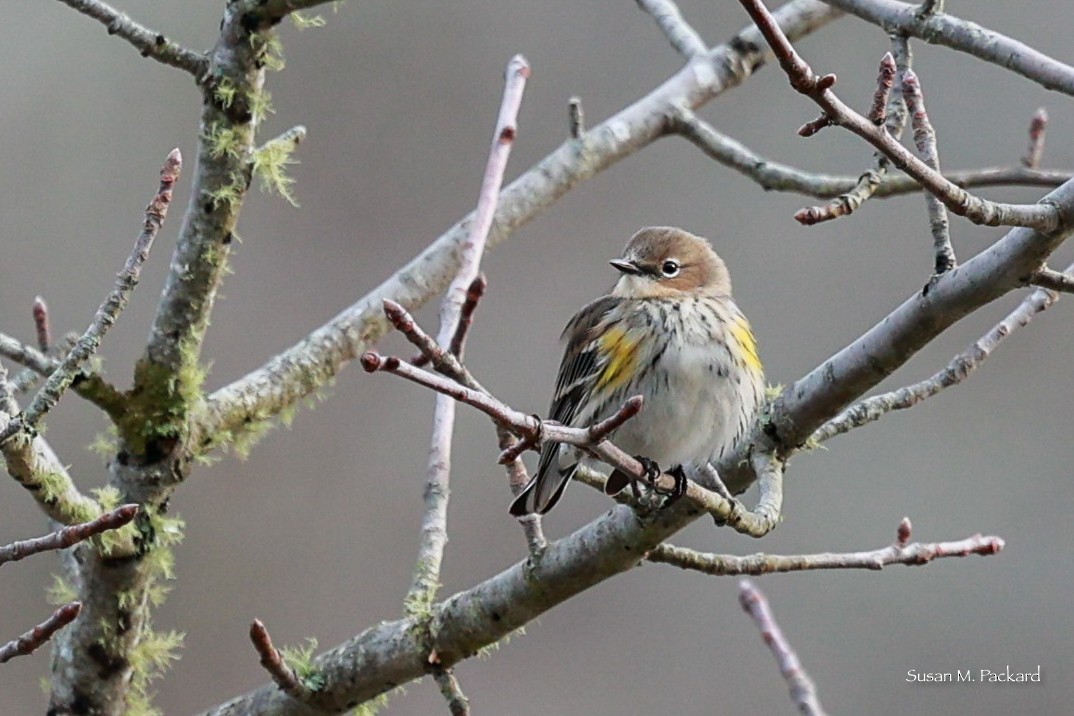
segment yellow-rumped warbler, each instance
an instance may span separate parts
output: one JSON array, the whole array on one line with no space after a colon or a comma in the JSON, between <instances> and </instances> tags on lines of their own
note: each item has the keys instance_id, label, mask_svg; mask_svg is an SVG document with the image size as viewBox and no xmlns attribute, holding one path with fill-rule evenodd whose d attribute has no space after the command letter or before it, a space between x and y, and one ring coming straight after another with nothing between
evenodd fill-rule
<instances>
[{"instance_id":1,"label":"yellow-rumped warbler","mask_svg":"<svg viewBox=\"0 0 1074 716\"><path fill-rule=\"evenodd\" d=\"M580 428L612 415L631 395L643 395L643 410L616 430L611 439L624 451L638 456L650 471L658 464L674 469L685 488L684 470L719 459L749 427L764 398L763 369L749 323L732 300L730 276L725 264L704 239L673 227L647 227L636 233L627 244L622 258L609 262L622 274L611 293L583 307L568 323L563 334L566 345L550 410L550 420ZM548 443L543 448L537 474L512 503L510 514L546 513L555 506L583 456L570 446ZM606 490L612 495L630 484L621 473L613 472Z\"/></svg>"}]
</instances>

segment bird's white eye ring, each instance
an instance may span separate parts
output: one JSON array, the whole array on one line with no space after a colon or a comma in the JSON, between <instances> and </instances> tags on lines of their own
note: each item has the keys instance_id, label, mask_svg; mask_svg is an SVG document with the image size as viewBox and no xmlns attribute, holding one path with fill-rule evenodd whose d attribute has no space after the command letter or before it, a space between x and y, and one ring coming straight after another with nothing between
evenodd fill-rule
<instances>
[{"instance_id":1,"label":"bird's white eye ring","mask_svg":"<svg viewBox=\"0 0 1074 716\"><path fill-rule=\"evenodd\" d=\"M668 278L672 278L678 275L681 269L679 262L673 259L669 259L664 261L661 267L661 272L664 277Z\"/></svg>"}]
</instances>

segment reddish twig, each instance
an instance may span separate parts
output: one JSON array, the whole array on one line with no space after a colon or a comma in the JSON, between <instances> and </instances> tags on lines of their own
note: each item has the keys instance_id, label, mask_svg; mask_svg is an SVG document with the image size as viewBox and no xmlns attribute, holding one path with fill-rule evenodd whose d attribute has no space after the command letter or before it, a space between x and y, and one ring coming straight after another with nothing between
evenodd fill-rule
<instances>
[{"instance_id":1,"label":"reddish twig","mask_svg":"<svg viewBox=\"0 0 1074 716\"><path fill-rule=\"evenodd\" d=\"M487 280L483 274L479 274L473 280L468 287L463 305L461 307L458 322L450 343L449 352L461 362L464 358L466 340L473 321L473 315L487 287Z\"/></svg>"},{"instance_id":2,"label":"reddish twig","mask_svg":"<svg viewBox=\"0 0 1074 716\"><path fill-rule=\"evenodd\" d=\"M1060 226L1060 218L1056 207L1046 204L1016 205L987 201L966 192L921 161L884 131L841 101L831 90L836 78L832 74L818 76L797 53L761 0L740 0L770 46L794 89L812 99L823 111L820 118L804 126L800 132L815 133L820 127L836 123L857 135L885 154L896 166L914 178L930 193L940 199L949 210L975 223L992 226L1001 225L1032 228L1046 234L1054 232Z\"/></svg>"},{"instance_id":3,"label":"reddish twig","mask_svg":"<svg viewBox=\"0 0 1074 716\"><path fill-rule=\"evenodd\" d=\"M5 663L14 657L28 655L32 653L43 645L59 630L73 621L79 614L82 606L81 602L75 601L58 608L48 619L12 641L0 646L0 664Z\"/></svg>"},{"instance_id":4,"label":"reddish twig","mask_svg":"<svg viewBox=\"0 0 1074 716\"><path fill-rule=\"evenodd\" d=\"M787 641L773 615L764 594L748 580L742 580L739 585L739 598L741 606L751 617L760 631L763 640L776 658L781 673L788 684L792 700L800 712L808 716L823 716L824 712L817 696L815 686L801 664L795 652Z\"/></svg>"},{"instance_id":5,"label":"reddish twig","mask_svg":"<svg viewBox=\"0 0 1074 716\"><path fill-rule=\"evenodd\" d=\"M310 691L287 663L283 659L278 649L275 648L266 627L259 619L254 619L250 626L249 635L255 649L260 657L260 663L270 675L272 679L282 691L300 700L304 700L309 697Z\"/></svg>"},{"instance_id":6,"label":"reddish twig","mask_svg":"<svg viewBox=\"0 0 1074 716\"><path fill-rule=\"evenodd\" d=\"M47 302L40 296L34 298L32 312L35 325L38 348L42 353L49 353L51 346L51 334Z\"/></svg>"},{"instance_id":7,"label":"reddish twig","mask_svg":"<svg viewBox=\"0 0 1074 716\"><path fill-rule=\"evenodd\" d=\"M41 537L15 542L0 548L0 565L9 562L17 561L29 556L47 551L65 549L103 532L120 528L134 519L138 510L138 504L128 504L105 513L91 521L66 527Z\"/></svg>"},{"instance_id":8,"label":"reddish twig","mask_svg":"<svg viewBox=\"0 0 1074 716\"><path fill-rule=\"evenodd\" d=\"M456 382L416 367L394 356L384 357L370 350L361 356L361 363L366 372L387 371L477 408L493 419L496 424L520 437L529 436L583 448L610 466L639 481L646 480L646 472L642 464L606 439L593 445L588 428L571 428L552 422L544 422L511 408L487 393L471 389ZM774 510L782 467L771 456L759 454L752 459L763 467L758 473L769 476L761 480L761 498L757 509L751 512L737 501L729 500L696 484L688 480L686 498L699 509L711 515L719 524L726 524L742 534L759 537L773 530L779 519L778 510ZM667 491L675 487L676 477L664 473L653 482L659 489Z\"/></svg>"},{"instance_id":9,"label":"reddish twig","mask_svg":"<svg viewBox=\"0 0 1074 716\"><path fill-rule=\"evenodd\" d=\"M596 443L606 438L615 430L628 420L637 415L643 407L643 397L639 395L630 398L611 416L592 425L588 429L591 442Z\"/></svg>"},{"instance_id":10,"label":"reddish twig","mask_svg":"<svg viewBox=\"0 0 1074 716\"><path fill-rule=\"evenodd\" d=\"M478 278L480 262L495 213L510 151L517 133L517 118L526 82L530 72L528 64L523 56L517 54L507 65L503 96L468 242L463 245L457 273L449 286L441 303L437 345L450 353L457 337L460 352L467 326L463 324L463 314L468 294ZM421 526L421 541L412 583L404 601L404 609L411 614L425 609L435 596L440 583L439 574L447 539L447 513L455 403L444 396L438 396L434 407L433 428L426 476L425 505Z\"/></svg>"},{"instance_id":11,"label":"reddish twig","mask_svg":"<svg viewBox=\"0 0 1074 716\"><path fill-rule=\"evenodd\" d=\"M888 107L891 96L891 92L894 85L897 68L894 57L891 52L887 52L882 58L879 68L879 72L877 80L877 87L868 116L869 120L876 126L882 126L886 123Z\"/></svg>"},{"instance_id":12,"label":"reddish twig","mask_svg":"<svg viewBox=\"0 0 1074 716\"><path fill-rule=\"evenodd\" d=\"M1044 151L1046 129L1048 121L1048 115L1045 108L1041 107L1033 115L1029 129L1029 144L1027 153L1022 160L1022 164L1028 168L1038 168Z\"/></svg>"}]
</instances>

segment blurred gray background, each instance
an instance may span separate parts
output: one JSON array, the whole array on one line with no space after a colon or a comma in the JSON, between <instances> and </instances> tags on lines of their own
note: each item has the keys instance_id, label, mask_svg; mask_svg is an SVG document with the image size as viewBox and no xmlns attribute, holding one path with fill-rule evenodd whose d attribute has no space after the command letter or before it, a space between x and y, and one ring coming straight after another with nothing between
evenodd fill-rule
<instances>
[{"instance_id":1,"label":"blurred gray background","mask_svg":"<svg viewBox=\"0 0 1074 716\"><path fill-rule=\"evenodd\" d=\"M758 580L832 713L1067 714L1074 696L1072 621L1069 603L1073 527L1070 355L1074 305L1066 299L1008 342L967 384L795 459L787 480L785 523L760 543L700 521L675 541L725 553L847 551L886 546L907 514L920 540L958 539L981 530L1008 540L1002 555L870 572L790 574ZM277 111L260 134L264 140L299 122L310 128L294 171L300 208L254 190L242 214L238 246L205 349L214 389L253 369L371 289L474 206L509 56L522 51L533 66L508 177L516 176L566 138L568 97L580 94L591 125L643 95L680 66L680 59L634 2L347 2L322 30L282 29L289 67L267 79ZM246 636L251 618L264 619L279 645L315 637L325 649L379 621L399 617L415 554L433 395L397 379L349 366L314 410L302 408L290 429L275 430L244 462L228 455L214 468L198 468L171 503L189 524L173 594L156 616L157 627L187 632L182 658L155 688L168 715L200 710L267 681ZM868 204L853 217L805 230L790 217L810 200L765 192L677 139L665 139L580 187L486 257L489 288L470 341L468 365L496 394L524 412L545 410L560 352L558 333L570 314L613 282L606 260L643 224L673 223L710 237L731 267L739 303L753 321L772 383L790 383L864 331L928 279L932 260L924 201L918 196ZM84 328L130 249L165 154L178 145L189 161L173 210L133 301L103 350L109 375L125 387L155 309L193 168L200 97L187 75L146 60L94 22L53 1L6 0L0 39L1 329L32 342L31 300L44 294L57 331ZM710 578L648 563L553 610L489 659L467 661L457 671L477 714L793 713L787 690L753 625L737 606L735 580ZM1044 166L1074 169L1071 100L963 55L915 44L917 68L948 169L1015 163L1024 152L1029 117L1042 104L1052 113ZM443 595L469 586L526 557L522 533L507 514L509 495L488 420L465 407L459 413ZM702 110L703 117L770 157L815 170L859 174L872 160L863 143L836 128L804 141L794 131L817 113L771 67ZM887 39L879 29L848 17L798 44L819 71L838 73L841 97L866 109ZM1069 3L1041 0L1031 3L958 3L955 11L1071 63ZM101 460L84 449L107 421L74 396L50 418L48 437L85 490L105 481ZM11 638L49 613L43 594L56 563L47 555L2 570L0 638ZM212 44L223 4L217 0L121 2L144 23L196 49ZM884 385L891 388L926 377L1003 316L1021 297L1011 296L956 326ZM37 685L48 669L47 650L0 667L4 714L42 713L45 701ZM906 670L1004 669L1043 669L1043 685L909 685ZM43 533L44 518L21 487L0 480L0 543ZM728 38L746 22L738 2L682 1L686 17L712 44ZM565 535L607 509L606 498L577 485L545 525L551 538ZM426 681L392 697L387 714L447 713L433 683ZM961 259L971 257L1003 233L953 220L953 241ZM1032 202L1044 189L993 190L988 197ZM410 354L394 336L380 349ZM419 315L434 330L434 310Z\"/></svg>"}]
</instances>

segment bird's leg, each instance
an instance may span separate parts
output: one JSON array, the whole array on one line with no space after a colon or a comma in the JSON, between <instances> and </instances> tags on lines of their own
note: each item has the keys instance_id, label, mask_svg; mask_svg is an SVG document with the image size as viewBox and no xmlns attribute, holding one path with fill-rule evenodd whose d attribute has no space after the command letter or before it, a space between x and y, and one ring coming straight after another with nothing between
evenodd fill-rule
<instances>
[{"instance_id":1,"label":"bird's leg","mask_svg":"<svg viewBox=\"0 0 1074 716\"><path fill-rule=\"evenodd\" d=\"M687 493L688 482L683 465L679 465L668 470L668 474L675 478L675 483L673 488L668 492L663 492L654 486L654 490L667 497L660 509L665 509L673 504L683 497Z\"/></svg>"}]
</instances>

